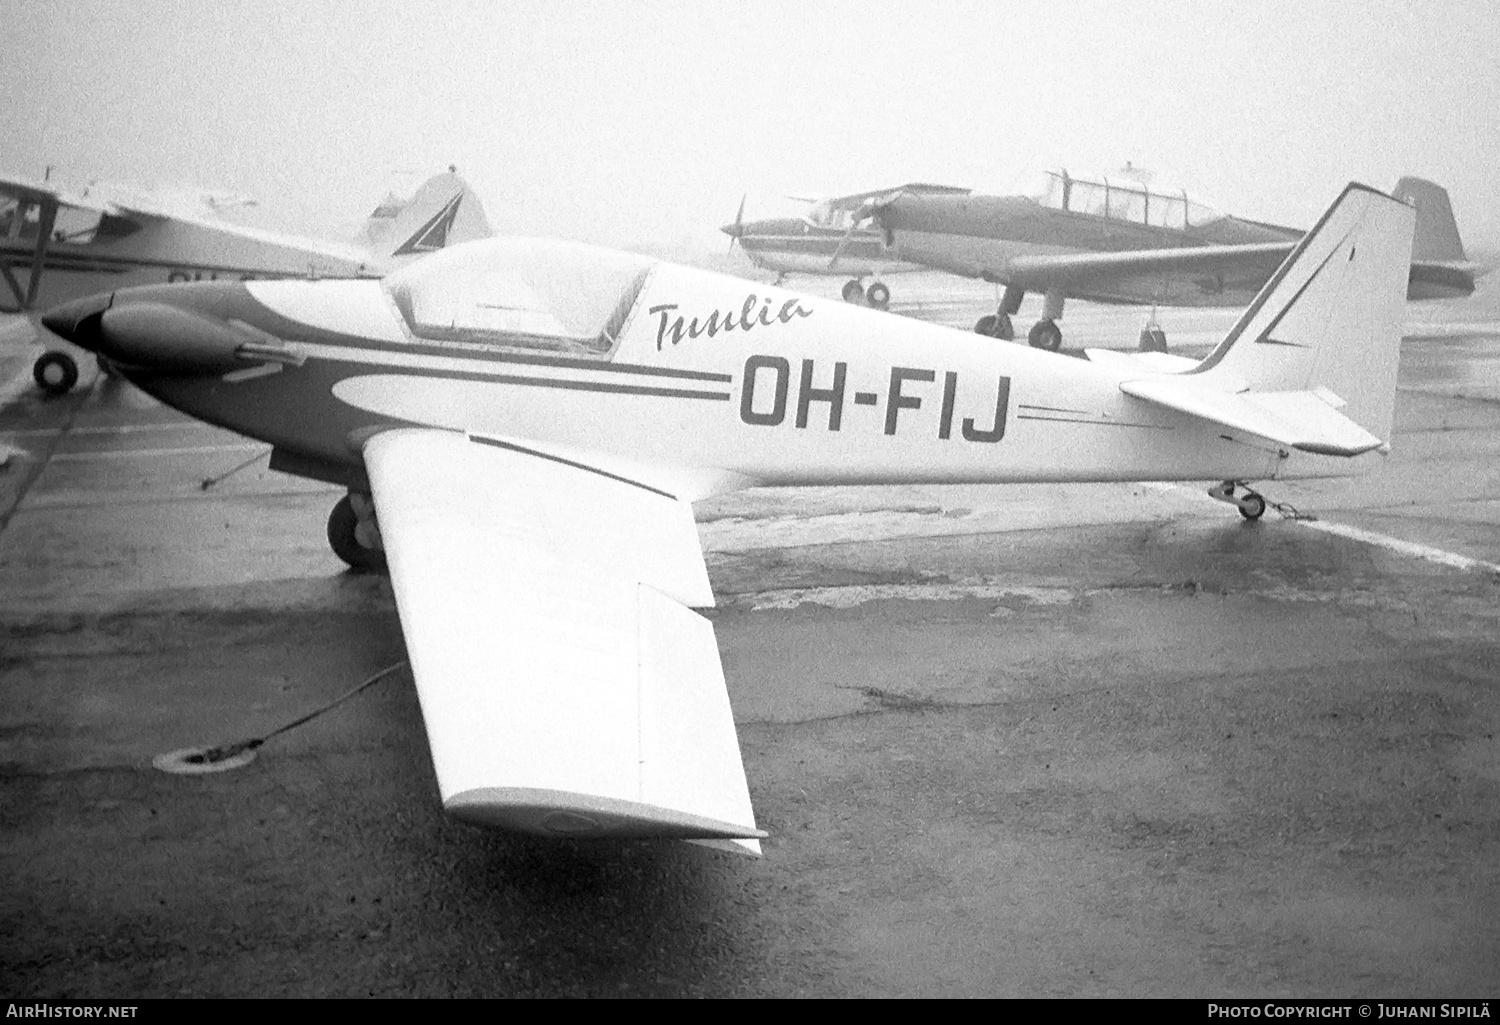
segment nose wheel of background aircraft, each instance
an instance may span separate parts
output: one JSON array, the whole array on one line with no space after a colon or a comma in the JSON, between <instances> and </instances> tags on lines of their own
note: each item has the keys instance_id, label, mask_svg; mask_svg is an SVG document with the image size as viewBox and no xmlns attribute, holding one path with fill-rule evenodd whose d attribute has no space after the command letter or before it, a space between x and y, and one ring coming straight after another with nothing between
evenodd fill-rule
<instances>
[{"instance_id":1,"label":"nose wheel of background aircraft","mask_svg":"<svg viewBox=\"0 0 1500 1025\"><path fill-rule=\"evenodd\" d=\"M387 567L372 500L368 495L351 491L336 504L330 514L327 525L327 536L333 551L355 572L384 572Z\"/></svg>"},{"instance_id":2,"label":"nose wheel of background aircraft","mask_svg":"<svg viewBox=\"0 0 1500 1025\"><path fill-rule=\"evenodd\" d=\"M871 307L883 310L888 308L890 297L890 289L881 282L877 281L872 283L866 291L866 300Z\"/></svg>"},{"instance_id":3,"label":"nose wheel of background aircraft","mask_svg":"<svg viewBox=\"0 0 1500 1025\"><path fill-rule=\"evenodd\" d=\"M1060 351L1062 343L1062 331L1055 321L1048 319L1044 319L1037 322L1031 329L1028 335L1028 344L1032 347L1054 352Z\"/></svg>"},{"instance_id":4,"label":"nose wheel of background aircraft","mask_svg":"<svg viewBox=\"0 0 1500 1025\"><path fill-rule=\"evenodd\" d=\"M852 279L844 284L841 295L844 301L853 303L862 301L864 298L864 289L859 281Z\"/></svg>"},{"instance_id":5,"label":"nose wheel of background aircraft","mask_svg":"<svg viewBox=\"0 0 1500 1025\"><path fill-rule=\"evenodd\" d=\"M1267 504L1264 498L1258 493L1247 488L1237 496L1235 492L1237 487L1245 487L1243 482L1225 481L1207 490L1210 497L1236 506L1244 518L1251 521L1258 520L1265 512Z\"/></svg>"},{"instance_id":6,"label":"nose wheel of background aircraft","mask_svg":"<svg viewBox=\"0 0 1500 1025\"><path fill-rule=\"evenodd\" d=\"M981 317L976 323L974 329L975 333L989 337L1009 341L1014 339L1014 331L1013 324L1009 315L1003 312Z\"/></svg>"},{"instance_id":7,"label":"nose wheel of background aircraft","mask_svg":"<svg viewBox=\"0 0 1500 1025\"><path fill-rule=\"evenodd\" d=\"M67 393L77 382L79 374L75 361L65 353L57 351L47 351L36 360L33 367L33 376L37 385L50 395L61 395Z\"/></svg>"},{"instance_id":8,"label":"nose wheel of background aircraft","mask_svg":"<svg viewBox=\"0 0 1500 1025\"><path fill-rule=\"evenodd\" d=\"M1144 352L1159 352L1166 353L1168 349L1164 330L1158 325L1152 323L1145 326L1142 330L1139 337L1138 350Z\"/></svg>"}]
</instances>

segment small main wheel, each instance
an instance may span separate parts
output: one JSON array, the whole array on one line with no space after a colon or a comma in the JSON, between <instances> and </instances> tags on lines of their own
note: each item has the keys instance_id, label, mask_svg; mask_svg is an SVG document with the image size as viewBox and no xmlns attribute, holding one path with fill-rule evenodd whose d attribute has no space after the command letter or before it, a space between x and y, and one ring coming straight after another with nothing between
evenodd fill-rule
<instances>
[{"instance_id":1,"label":"small main wheel","mask_svg":"<svg viewBox=\"0 0 1500 1025\"><path fill-rule=\"evenodd\" d=\"M844 301L853 303L863 301L865 293L858 280L850 280L844 285L841 293Z\"/></svg>"},{"instance_id":2,"label":"small main wheel","mask_svg":"<svg viewBox=\"0 0 1500 1025\"><path fill-rule=\"evenodd\" d=\"M354 509L351 495L345 495L332 509L327 524L327 534L330 545L334 552L355 572L384 572L387 568L386 557L383 551L365 546L358 538L359 517Z\"/></svg>"},{"instance_id":3,"label":"small main wheel","mask_svg":"<svg viewBox=\"0 0 1500 1025\"><path fill-rule=\"evenodd\" d=\"M76 363L68 354L58 351L47 351L36 360L33 367L33 376L37 385L50 395L64 395L77 383L79 375Z\"/></svg>"},{"instance_id":4,"label":"small main wheel","mask_svg":"<svg viewBox=\"0 0 1500 1025\"><path fill-rule=\"evenodd\" d=\"M878 281L871 284L866 291L866 300L871 307L883 310L887 309L890 299L890 292L889 287Z\"/></svg>"},{"instance_id":5,"label":"small main wheel","mask_svg":"<svg viewBox=\"0 0 1500 1025\"><path fill-rule=\"evenodd\" d=\"M1054 321L1045 319L1037 322L1028 333L1028 342L1030 346L1052 352L1059 352L1062 342L1062 331Z\"/></svg>"},{"instance_id":6,"label":"small main wheel","mask_svg":"<svg viewBox=\"0 0 1500 1025\"><path fill-rule=\"evenodd\" d=\"M1246 519L1252 521L1259 520L1266 510L1266 502L1261 495L1252 491L1248 491L1236 500L1241 515Z\"/></svg>"}]
</instances>

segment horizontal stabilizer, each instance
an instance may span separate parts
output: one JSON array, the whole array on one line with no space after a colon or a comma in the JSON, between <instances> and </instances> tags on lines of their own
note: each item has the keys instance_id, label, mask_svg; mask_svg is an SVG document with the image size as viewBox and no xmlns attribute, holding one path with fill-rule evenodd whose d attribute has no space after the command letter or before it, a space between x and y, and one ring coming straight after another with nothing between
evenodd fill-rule
<instances>
[{"instance_id":1,"label":"horizontal stabilizer","mask_svg":"<svg viewBox=\"0 0 1500 1025\"><path fill-rule=\"evenodd\" d=\"M1121 382L1120 388L1125 394L1301 451L1323 455L1351 457L1379 448L1384 442L1335 409L1342 400L1326 390L1293 392L1225 392L1174 379L1154 379Z\"/></svg>"}]
</instances>

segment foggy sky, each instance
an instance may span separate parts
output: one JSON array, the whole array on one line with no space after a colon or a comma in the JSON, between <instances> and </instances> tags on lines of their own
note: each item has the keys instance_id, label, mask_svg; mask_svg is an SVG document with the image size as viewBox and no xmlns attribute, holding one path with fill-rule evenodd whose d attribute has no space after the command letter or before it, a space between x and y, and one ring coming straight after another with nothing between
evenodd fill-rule
<instances>
[{"instance_id":1,"label":"foggy sky","mask_svg":"<svg viewBox=\"0 0 1500 1025\"><path fill-rule=\"evenodd\" d=\"M1350 178L1388 190L1404 172L1430 177L1449 188L1466 244L1500 245L1500 16L1489 2L1125 3L665 2L356 3L280 0L241 3L0 0L8 29L0 43L0 109L7 127L0 169L39 176L49 163L63 180L194 183L258 196L258 224L325 236L357 225L398 172L422 178L454 163L482 196L498 231L574 238L623 247L716 249L743 193L751 193L749 215L778 194L835 194L916 180L1004 188L1031 169L1054 164L1110 171L1128 160L1195 188L1229 212L1307 227Z\"/></svg>"}]
</instances>

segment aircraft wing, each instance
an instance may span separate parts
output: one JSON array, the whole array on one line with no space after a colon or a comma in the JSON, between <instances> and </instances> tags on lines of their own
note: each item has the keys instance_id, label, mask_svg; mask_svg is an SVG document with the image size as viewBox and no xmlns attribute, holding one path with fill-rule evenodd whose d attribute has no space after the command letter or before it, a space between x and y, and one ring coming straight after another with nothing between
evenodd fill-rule
<instances>
[{"instance_id":1,"label":"aircraft wing","mask_svg":"<svg viewBox=\"0 0 1500 1025\"><path fill-rule=\"evenodd\" d=\"M713 604L690 505L660 490L608 471L496 440L415 427L378 433L363 446L380 528L444 807L459 818L545 835L681 838L760 854L755 823L712 624L686 606Z\"/></svg>"},{"instance_id":2,"label":"aircraft wing","mask_svg":"<svg viewBox=\"0 0 1500 1025\"><path fill-rule=\"evenodd\" d=\"M80 193L63 190L49 183L24 177L0 174L0 195L10 196L24 202L53 203L63 206L117 216L122 215L123 211L117 204Z\"/></svg>"},{"instance_id":3,"label":"aircraft wing","mask_svg":"<svg viewBox=\"0 0 1500 1025\"><path fill-rule=\"evenodd\" d=\"M992 268L1008 283L1033 291L1045 292L1048 288L1062 286L1086 292L1114 281L1163 274L1231 275L1246 271L1269 276L1285 259L1295 244L1291 242L1264 243L1049 255L1024 255L1011 258L1004 268Z\"/></svg>"},{"instance_id":4,"label":"aircraft wing","mask_svg":"<svg viewBox=\"0 0 1500 1025\"><path fill-rule=\"evenodd\" d=\"M1179 379L1155 378L1121 382L1121 391L1136 398L1268 440L1276 444L1316 454L1350 457L1379 448L1383 442L1337 410L1344 402L1327 389L1281 392L1226 392Z\"/></svg>"}]
</instances>

